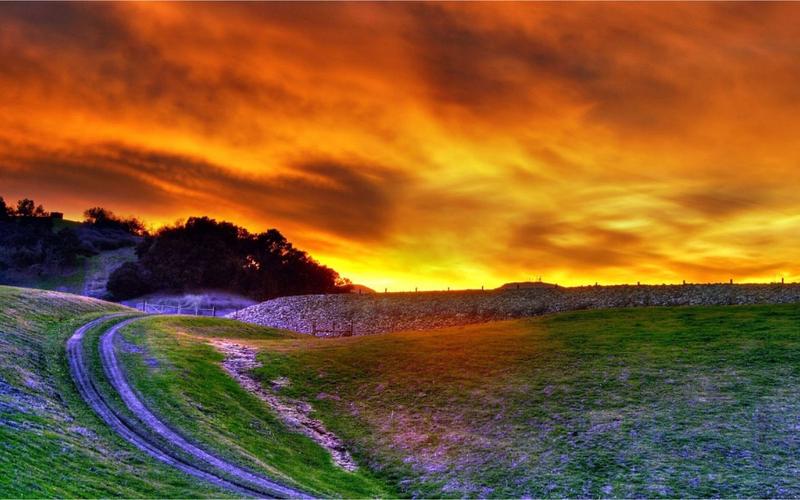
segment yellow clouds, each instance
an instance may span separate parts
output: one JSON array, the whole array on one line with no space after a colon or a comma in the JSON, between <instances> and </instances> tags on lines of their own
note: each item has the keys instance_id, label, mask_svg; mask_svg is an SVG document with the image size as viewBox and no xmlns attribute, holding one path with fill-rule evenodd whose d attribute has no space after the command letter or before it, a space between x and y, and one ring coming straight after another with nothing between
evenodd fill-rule
<instances>
[{"instance_id":1,"label":"yellow clouds","mask_svg":"<svg viewBox=\"0 0 800 500\"><path fill-rule=\"evenodd\" d=\"M244 222L253 229L278 226L290 239L354 280L379 288L490 286L535 275L563 283L791 278L800 276L796 263L799 231L797 184L800 59L796 47L800 7L790 4L609 4L126 3L120 4L10 4L0 6L0 110L0 196L34 196L73 215L98 203L160 223L200 213Z\"/></svg>"}]
</instances>

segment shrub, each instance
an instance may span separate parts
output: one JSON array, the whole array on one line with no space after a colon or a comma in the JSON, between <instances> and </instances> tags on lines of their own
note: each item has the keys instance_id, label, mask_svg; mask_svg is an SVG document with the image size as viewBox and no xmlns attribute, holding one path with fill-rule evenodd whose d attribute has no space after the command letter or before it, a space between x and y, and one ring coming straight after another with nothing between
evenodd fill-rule
<instances>
[{"instance_id":1,"label":"shrub","mask_svg":"<svg viewBox=\"0 0 800 500\"><path fill-rule=\"evenodd\" d=\"M140 296L148 293L152 291L151 280L149 275L145 269L139 263L127 262L115 270L110 277L107 286L109 292L116 300L123 300Z\"/></svg>"}]
</instances>

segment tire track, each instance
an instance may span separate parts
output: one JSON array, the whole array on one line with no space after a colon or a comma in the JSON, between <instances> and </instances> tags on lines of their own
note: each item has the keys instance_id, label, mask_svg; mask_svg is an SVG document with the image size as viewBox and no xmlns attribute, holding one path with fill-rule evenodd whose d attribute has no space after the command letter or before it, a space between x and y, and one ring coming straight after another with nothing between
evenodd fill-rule
<instances>
[{"instance_id":1,"label":"tire track","mask_svg":"<svg viewBox=\"0 0 800 500\"><path fill-rule=\"evenodd\" d=\"M126 315L121 313L95 319L77 329L67 343L66 353L70 371L81 396L100 418L124 439L151 456L186 473L238 494L252 497L311 498L303 492L277 483L265 477L255 474L203 450L190 443L159 420L136 396L123 374L113 346L115 336L122 327L142 318L138 317L120 322L103 333L100 342L101 360L107 377L128 408L141 422L141 427L127 420L110 406L94 384L86 362L83 342L86 332L106 321ZM178 453L154 439L142 427L166 440L170 445L204 464L211 472L202 469L184 458Z\"/></svg>"}]
</instances>

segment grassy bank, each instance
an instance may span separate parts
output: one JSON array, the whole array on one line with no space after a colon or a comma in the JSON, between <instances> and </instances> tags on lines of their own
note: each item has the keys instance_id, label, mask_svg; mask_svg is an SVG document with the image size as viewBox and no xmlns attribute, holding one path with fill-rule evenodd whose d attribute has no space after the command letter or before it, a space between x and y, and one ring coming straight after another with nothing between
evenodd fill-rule
<instances>
[{"instance_id":1,"label":"grassy bank","mask_svg":"<svg viewBox=\"0 0 800 500\"><path fill-rule=\"evenodd\" d=\"M296 339L297 335L223 319L182 317L158 317L134 323L124 329L121 356L132 385L139 391L149 407L169 424L203 446L230 460L310 492L324 496L363 497L392 495L392 491L386 488L365 469L350 473L335 466L326 451L304 436L287 429L261 400L243 389L219 367L223 356L205 342L211 338L224 338L239 342L271 340L282 341Z\"/></svg>"},{"instance_id":2,"label":"grassy bank","mask_svg":"<svg viewBox=\"0 0 800 500\"><path fill-rule=\"evenodd\" d=\"M136 388L161 417L194 440L232 460L322 496L583 497L787 497L800 495L800 393L800 305L586 311L442 330L335 339L317 339L216 318L150 318L125 328L119 351ZM148 458L112 434L79 399L64 361L64 343L74 328L92 318L121 309L116 305L56 293L0 287L0 497L199 497L223 494ZM259 399L246 392L219 367L223 357L205 341L221 338L260 348L263 365L253 373L281 394L312 403L318 416L345 441L362 468L350 474L334 466L326 452L304 436L288 431ZM87 335L87 346L95 346L98 330ZM94 354L90 366L99 371Z\"/></svg>"},{"instance_id":3,"label":"grassy bank","mask_svg":"<svg viewBox=\"0 0 800 500\"><path fill-rule=\"evenodd\" d=\"M224 493L150 459L109 431L82 401L73 384L65 360L65 342L77 327L95 317L121 310L118 305L52 292L5 287L0 287L0 497L199 497L220 497Z\"/></svg>"},{"instance_id":4,"label":"grassy bank","mask_svg":"<svg viewBox=\"0 0 800 500\"><path fill-rule=\"evenodd\" d=\"M732 497L783 497L800 495L800 392L800 306L750 306L589 311L443 330L333 340L293 339L261 341L263 367L256 371L266 385L279 377L290 378L284 394L313 402L324 422L351 445L362 463L369 463L387 481L398 483L406 494L430 496L559 497L607 496Z\"/></svg>"}]
</instances>

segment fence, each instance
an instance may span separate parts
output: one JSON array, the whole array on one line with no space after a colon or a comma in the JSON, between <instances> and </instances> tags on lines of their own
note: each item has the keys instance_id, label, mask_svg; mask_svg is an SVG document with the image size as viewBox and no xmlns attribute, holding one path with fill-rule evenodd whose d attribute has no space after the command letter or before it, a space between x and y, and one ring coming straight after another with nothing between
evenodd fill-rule
<instances>
[{"instance_id":1,"label":"fence","mask_svg":"<svg viewBox=\"0 0 800 500\"><path fill-rule=\"evenodd\" d=\"M317 337L349 337L354 335L354 323L352 319L351 321L333 322L325 327L325 325L318 325L316 321L312 321L311 330L311 334Z\"/></svg>"},{"instance_id":2,"label":"fence","mask_svg":"<svg viewBox=\"0 0 800 500\"><path fill-rule=\"evenodd\" d=\"M180 304L176 305L153 303L149 303L145 301L139 304L137 308L145 313L152 314L180 314L200 316L216 316L216 308L214 305L210 308L202 308L197 305L188 304L184 305Z\"/></svg>"}]
</instances>

